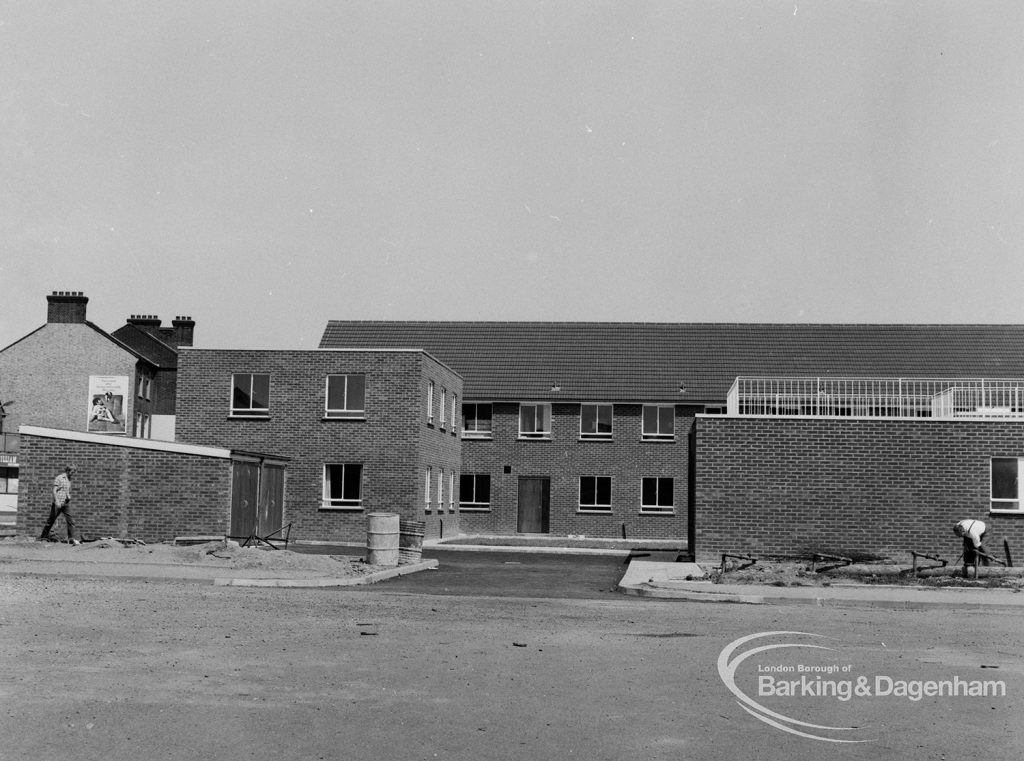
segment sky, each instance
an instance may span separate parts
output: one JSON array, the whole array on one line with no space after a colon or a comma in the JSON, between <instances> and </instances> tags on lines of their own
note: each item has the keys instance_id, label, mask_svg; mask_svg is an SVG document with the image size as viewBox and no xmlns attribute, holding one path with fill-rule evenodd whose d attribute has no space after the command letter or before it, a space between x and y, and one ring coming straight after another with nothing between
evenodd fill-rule
<instances>
[{"instance_id":1,"label":"sky","mask_svg":"<svg viewBox=\"0 0 1024 761\"><path fill-rule=\"evenodd\" d=\"M89 320L112 332L132 313L195 318L197 347L315 348L328 320L570 320L574 321L1024 323L1024 5L1017 0L764 2L665 1L174 0L0 1L0 348L45 323L47 293L82 290L89 298Z\"/></svg>"}]
</instances>

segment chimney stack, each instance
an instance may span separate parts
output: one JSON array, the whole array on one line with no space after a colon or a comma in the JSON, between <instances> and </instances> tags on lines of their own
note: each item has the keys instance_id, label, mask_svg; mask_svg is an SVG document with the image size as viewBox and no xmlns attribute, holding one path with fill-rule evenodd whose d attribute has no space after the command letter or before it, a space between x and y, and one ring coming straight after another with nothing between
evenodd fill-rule
<instances>
[{"instance_id":1,"label":"chimney stack","mask_svg":"<svg viewBox=\"0 0 1024 761\"><path fill-rule=\"evenodd\" d=\"M128 324L132 325L149 334L155 334L158 332L161 322L160 318L155 315L132 315L127 320Z\"/></svg>"},{"instance_id":2,"label":"chimney stack","mask_svg":"<svg viewBox=\"0 0 1024 761\"><path fill-rule=\"evenodd\" d=\"M173 332L172 344L177 348L184 347L191 347L193 344L193 337L195 322L190 316L177 316L172 320Z\"/></svg>"},{"instance_id":3,"label":"chimney stack","mask_svg":"<svg viewBox=\"0 0 1024 761\"><path fill-rule=\"evenodd\" d=\"M88 299L82 292L60 291L55 291L47 297L48 307L47 323L85 323Z\"/></svg>"}]
</instances>

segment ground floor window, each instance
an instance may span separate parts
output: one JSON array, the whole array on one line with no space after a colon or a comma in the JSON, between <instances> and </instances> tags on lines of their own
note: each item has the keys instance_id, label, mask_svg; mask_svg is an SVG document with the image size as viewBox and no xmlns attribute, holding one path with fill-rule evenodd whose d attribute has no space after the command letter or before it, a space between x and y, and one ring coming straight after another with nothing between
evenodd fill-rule
<instances>
[{"instance_id":1,"label":"ground floor window","mask_svg":"<svg viewBox=\"0 0 1024 761\"><path fill-rule=\"evenodd\" d=\"M611 476L581 476L579 483L579 510L584 511L595 511L610 512L612 503Z\"/></svg>"},{"instance_id":2,"label":"ground floor window","mask_svg":"<svg viewBox=\"0 0 1024 761\"><path fill-rule=\"evenodd\" d=\"M491 479L489 474L461 474L459 488L459 503L461 511L484 510L490 510L491 496L490 491Z\"/></svg>"},{"instance_id":3,"label":"ground floor window","mask_svg":"<svg viewBox=\"0 0 1024 761\"><path fill-rule=\"evenodd\" d=\"M345 463L343 464L326 464L324 468L323 507L345 509L362 509L361 491L362 471L362 464Z\"/></svg>"},{"instance_id":4,"label":"ground floor window","mask_svg":"<svg viewBox=\"0 0 1024 761\"><path fill-rule=\"evenodd\" d=\"M991 495L990 510L1001 512L1021 512L1021 500L1019 480L1022 459L1000 457L991 459Z\"/></svg>"},{"instance_id":5,"label":"ground floor window","mask_svg":"<svg viewBox=\"0 0 1024 761\"><path fill-rule=\"evenodd\" d=\"M0 494L18 494L19 471L18 467L0 466Z\"/></svg>"},{"instance_id":6,"label":"ground floor window","mask_svg":"<svg viewBox=\"0 0 1024 761\"><path fill-rule=\"evenodd\" d=\"M644 477L642 480L641 513L672 513L674 509L674 479L670 477Z\"/></svg>"}]
</instances>

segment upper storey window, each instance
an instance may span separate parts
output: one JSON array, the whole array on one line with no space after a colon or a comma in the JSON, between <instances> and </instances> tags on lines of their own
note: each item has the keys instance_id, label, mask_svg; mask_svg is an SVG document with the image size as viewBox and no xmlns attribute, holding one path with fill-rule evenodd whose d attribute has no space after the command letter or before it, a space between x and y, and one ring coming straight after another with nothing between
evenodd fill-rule
<instances>
[{"instance_id":1,"label":"upper storey window","mask_svg":"<svg viewBox=\"0 0 1024 761\"><path fill-rule=\"evenodd\" d=\"M232 377L233 386L231 408L231 414L238 416L269 417L269 404L270 374L235 373Z\"/></svg>"},{"instance_id":2,"label":"upper storey window","mask_svg":"<svg viewBox=\"0 0 1024 761\"><path fill-rule=\"evenodd\" d=\"M522 403L520 407L519 424L519 437L524 438L541 438L546 439L551 437L551 405L546 403L534 404Z\"/></svg>"},{"instance_id":3,"label":"upper storey window","mask_svg":"<svg viewBox=\"0 0 1024 761\"><path fill-rule=\"evenodd\" d=\"M365 374L352 374L348 375L327 375L327 383L325 416L331 418L361 418L365 416Z\"/></svg>"}]
</instances>

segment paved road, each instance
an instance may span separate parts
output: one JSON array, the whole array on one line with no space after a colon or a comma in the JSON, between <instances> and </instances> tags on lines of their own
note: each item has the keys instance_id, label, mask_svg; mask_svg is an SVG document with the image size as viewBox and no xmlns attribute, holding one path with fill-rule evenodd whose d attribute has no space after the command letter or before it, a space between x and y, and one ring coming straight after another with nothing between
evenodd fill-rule
<instances>
[{"instance_id":1,"label":"paved road","mask_svg":"<svg viewBox=\"0 0 1024 761\"><path fill-rule=\"evenodd\" d=\"M529 553L426 550L423 557L438 559L439 569L389 580L373 585L373 591L416 593L435 595L475 595L505 597L521 597L584 599L601 599L617 593L613 590L626 569L623 556L565 555ZM351 554L363 554L361 548L342 548L306 545L295 547L300 551ZM361 591L370 591L370 587L361 587Z\"/></svg>"}]
</instances>

